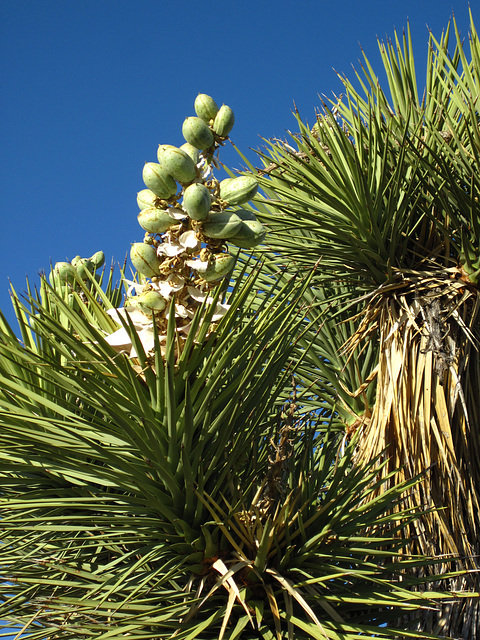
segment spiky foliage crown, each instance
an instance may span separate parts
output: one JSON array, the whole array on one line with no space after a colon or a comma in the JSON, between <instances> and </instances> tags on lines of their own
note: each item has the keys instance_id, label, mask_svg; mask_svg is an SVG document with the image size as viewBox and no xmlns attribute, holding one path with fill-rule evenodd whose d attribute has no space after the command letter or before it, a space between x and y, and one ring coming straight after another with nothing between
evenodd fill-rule
<instances>
[{"instance_id":1,"label":"spiky foliage crown","mask_svg":"<svg viewBox=\"0 0 480 640\"><path fill-rule=\"evenodd\" d=\"M384 490L375 461L361 469L351 470L351 452L320 435L323 418L309 412L302 402L303 388L296 389L295 374L303 359L295 356L311 325L303 305L313 275L284 282L244 268L229 291L220 285L192 313L189 330L179 347L178 299L172 287L160 322L166 333L161 336L155 310L148 314L151 339L147 347L142 331L129 312L118 316L121 291L94 269L64 277L54 268L51 286L43 278L39 292L30 292L26 305L14 294L22 341L2 319L0 347L1 496L2 504L0 562L7 586L0 598L0 616L22 626L32 639L89 638L183 639L204 638L312 638L352 639L363 635L413 637L409 631L390 631L381 626L402 613L453 595L409 592L409 570L429 560L399 556L403 541L396 534L419 513L402 510L402 495L414 490L417 479ZM109 343L119 323L129 345L120 351ZM219 304L225 305L225 312L213 323Z\"/></svg>"}]
</instances>

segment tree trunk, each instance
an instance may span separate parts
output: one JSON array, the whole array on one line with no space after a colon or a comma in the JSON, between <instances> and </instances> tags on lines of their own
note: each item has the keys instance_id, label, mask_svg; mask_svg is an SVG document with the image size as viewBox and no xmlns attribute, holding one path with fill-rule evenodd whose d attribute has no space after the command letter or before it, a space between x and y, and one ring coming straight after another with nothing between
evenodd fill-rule
<instances>
[{"instance_id":1,"label":"tree trunk","mask_svg":"<svg viewBox=\"0 0 480 640\"><path fill-rule=\"evenodd\" d=\"M480 450L480 366L477 318L479 304L475 289L470 289L460 280L431 280L408 284L406 289L370 305L369 314L375 308L380 344L376 399L370 418L364 421L359 445L358 460L371 459L383 451L389 462L383 473L398 470L393 482L423 474L421 482L407 499L409 507L426 511L413 530L404 533L413 540L406 548L406 553L456 557L445 564L442 571L470 570L474 573L450 579L450 589L480 592L480 581L477 572L480 568L480 462L477 457ZM448 602L439 610L426 612L417 629L436 634L471 640L480 638L480 604L478 598ZM425 566L425 571L438 571L438 567Z\"/></svg>"}]
</instances>

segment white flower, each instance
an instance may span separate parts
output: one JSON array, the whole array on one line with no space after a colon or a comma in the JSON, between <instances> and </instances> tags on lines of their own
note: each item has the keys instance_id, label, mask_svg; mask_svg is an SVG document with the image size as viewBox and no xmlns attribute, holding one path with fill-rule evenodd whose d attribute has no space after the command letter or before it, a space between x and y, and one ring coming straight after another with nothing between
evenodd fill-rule
<instances>
[{"instance_id":1,"label":"white flower","mask_svg":"<svg viewBox=\"0 0 480 640\"><path fill-rule=\"evenodd\" d=\"M127 319L127 313L134 326L139 326L151 323L151 319L147 316L139 309L133 306L128 306L114 309L108 309L107 314L111 316L118 324L122 324L120 318Z\"/></svg>"},{"instance_id":2,"label":"white flower","mask_svg":"<svg viewBox=\"0 0 480 640\"><path fill-rule=\"evenodd\" d=\"M213 302L213 298L207 294L198 289L194 287L188 286L187 290L190 296L197 302L202 303L206 300L206 305L211 305ZM212 318L212 322L215 322L221 319L227 312L231 305L221 303L217 302Z\"/></svg>"},{"instance_id":3,"label":"white flower","mask_svg":"<svg viewBox=\"0 0 480 640\"><path fill-rule=\"evenodd\" d=\"M111 309L107 310L107 313L112 316L117 323L121 323L120 317L126 319L127 314L134 326L136 332L141 342L145 352L147 354L154 349L155 344L152 318L147 316L137 308L133 307L123 307L125 308ZM130 359L138 356L131 339L126 329L122 326L120 329L105 338L106 342L112 346L117 352L128 351ZM166 342L166 336L159 336L160 343Z\"/></svg>"},{"instance_id":4,"label":"white flower","mask_svg":"<svg viewBox=\"0 0 480 640\"><path fill-rule=\"evenodd\" d=\"M157 251L158 255L164 255L168 257L174 257L183 253L190 249L195 250L199 249L200 243L194 231L190 230L180 235L178 239L172 238L168 232L164 236L164 242L158 246Z\"/></svg>"},{"instance_id":5,"label":"white flower","mask_svg":"<svg viewBox=\"0 0 480 640\"><path fill-rule=\"evenodd\" d=\"M152 282L141 284L125 279L124 282L128 285L127 298L132 297L132 293L137 296L147 290L156 290L167 300L170 298L171 294L182 290L185 285L185 280L179 275L175 273L172 273L167 276L165 280L157 280L156 282Z\"/></svg>"},{"instance_id":6,"label":"white flower","mask_svg":"<svg viewBox=\"0 0 480 640\"><path fill-rule=\"evenodd\" d=\"M196 166L200 170L201 174L201 179L202 181L207 179L213 175L213 167L218 169L220 168L218 160L213 156L209 164L206 159L202 154L199 161Z\"/></svg>"},{"instance_id":7,"label":"white flower","mask_svg":"<svg viewBox=\"0 0 480 640\"><path fill-rule=\"evenodd\" d=\"M142 293L145 287L150 286L147 284L141 284L137 282L125 279L122 281L128 285L129 285L127 291L127 297L131 297L131 293L138 294ZM108 311L112 311L114 310L110 310Z\"/></svg>"},{"instance_id":8,"label":"white flower","mask_svg":"<svg viewBox=\"0 0 480 640\"><path fill-rule=\"evenodd\" d=\"M171 273L165 280L162 280L152 284L152 287L158 290L164 298L168 300L172 293L179 291L185 286L185 282L184 278L175 273Z\"/></svg>"},{"instance_id":9,"label":"white flower","mask_svg":"<svg viewBox=\"0 0 480 640\"><path fill-rule=\"evenodd\" d=\"M187 213L182 209L177 207L172 207L167 210L170 217L171 217L176 220L178 220L183 219L187 217Z\"/></svg>"},{"instance_id":10,"label":"white flower","mask_svg":"<svg viewBox=\"0 0 480 640\"><path fill-rule=\"evenodd\" d=\"M191 316L192 315L185 306L181 304L175 303L175 317L186 318ZM168 321L169 316L169 312L168 308L165 312L165 317Z\"/></svg>"},{"instance_id":11,"label":"white flower","mask_svg":"<svg viewBox=\"0 0 480 640\"><path fill-rule=\"evenodd\" d=\"M174 257L184 252L185 248L179 243L175 241L169 241L171 242L166 242L160 245L157 249L157 255L164 255L168 257Z\"/></svg>"},{"instance_id":12,"label":"white flower","mask_svg":"<svg viewBox=\"0 0 480 640\"><path fill-rule=\"evenodd\" d=\"M199 259L195 260L186 260L185 262L186 266L198 271L200 275L201 274L204 273L209 265L209 263L205 261L202 261Z\"/></svg>"},{"instance_id":13,"label":"white flower","mask_svg":"<svg viewBox=\"0 0 480 640\"><path fill-rule=\"evenodd\" d=\"M128 317L136 332L146 354L151 353L155 347L155 341L153 325L155 318L147 315L137 307L129 305L121 308L107 310L108 314L119 324ZM179 319L178 324L194 316L194 306L193 302L188 303L188 297L197 303L209 305L213 304L213 299L208 293L194 287L189 286L179 302L175 302L175 319ZM156 290L167 299L172 293L180 291L185 287L185 280L177 274L171 274L164 280L145 285L140 285L134 282L126 281L130 286L130 290L141 294L147 286L148 290ZM127 352L130 358L134 358L138 356L128 331L123 326L105 338L106 342L112 346L117 352ZM230 305L217 302L210 322L217 322L227 313ZM184 325L175 327L178 332L187 335L191 328L191 321ZM162 355L166 342L166 335L158 335ZM169 312L168 307L164 312L164 317L168 320Z\"/></svg>"},{"instance_id":14,"label":"white flower","mask_svg":"<svg viewBox=\"0 0 480 640\"><path fill-rule=\"evenodd\" d=\"M199 248L200 244L195 232L193 230L189 230L180 235L179 241L185 248L194 249Z\"/></svg>"}]
</instances>

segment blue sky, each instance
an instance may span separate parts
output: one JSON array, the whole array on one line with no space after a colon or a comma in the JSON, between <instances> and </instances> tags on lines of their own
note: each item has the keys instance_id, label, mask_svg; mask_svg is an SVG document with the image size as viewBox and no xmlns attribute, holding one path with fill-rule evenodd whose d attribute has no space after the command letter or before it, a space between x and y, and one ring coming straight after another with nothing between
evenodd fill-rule
<instances>
[{"instance_id":1,"label":"blue sky","mask_svg":"<svg viewBox=\"0 0 480 640\"><path fill-rule=\"evenodd\" d=\"M0 309L12 320L8 291L10 279L17 290L24 290L26 274L35 282L39 270L49 269L50 261L70 260L76 255L89 256L102 248L109 261L122 262L132 242L140 241L144 235L137 223L136 193L144 187L141 176L144 162L155 161L158 143L182 145L181 126L185 117L193 114L193 101L199 92L211 94L218 103L226 102L235 110L236 124L230 136L243 151L261 146L261 138L284 137L285 130L296 126L291 112L295 103L303 117L313 123L315 108L320 105L319 93L330 97L342 89L335 71L352 77L352 64L357 64L363 50L378 69L377 41L402 31L409 19L421 78L424 73L429 29L439 38L453 11L463 34L468 35L468 2L447 0L383 0L331 2L268 0L168 2L161 0L4 0L0 1L0 119L1 135L0 176L1 246L0 257ZM241 164L233 149L226 148L219 158L234 168Z\"/></svg>"}]
</instances>

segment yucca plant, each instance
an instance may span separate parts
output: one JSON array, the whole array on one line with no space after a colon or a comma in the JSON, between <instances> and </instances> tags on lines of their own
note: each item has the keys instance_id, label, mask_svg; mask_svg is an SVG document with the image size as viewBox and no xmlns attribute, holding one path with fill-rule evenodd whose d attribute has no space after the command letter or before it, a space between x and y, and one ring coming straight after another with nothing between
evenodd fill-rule
<instances>
[{"instance_id":1,"label":"yucca plant","mask_svg":"<svg viewBox=\"0 0 480 640\"><path fill-rule=\"evenodd\" d=\"M384 89L367 59L353 82L342 77L344 93L321 109L309 126L296 114L299 131L285 141L271 140L260 154L264 165L256 171L264 197L256 199L258 217L270 228L264 257L267 270L273 271L280 262L286 274L317 266L306 300L324 319L312 323L300 345L311 344L297 372L311 409L318 408L347 439L356 433L356 465L369 464L384 452L383 472L393 483L426 472L417 490L409 495L408 506L428 511L414 527L409 552L456 556L455 566L472 572L454 583L478 594L480 488L478 402L480 394L479 325L478 321L480 142L478 97L480 93L480 40L471 19L468 52L455 23L450 23L439 41L429 35L425 88L418 89L410 31L379 47L389 88ZM440 615L426 615L418 627L463 638L477 638L480 625L478 597L444 609Z\"/></svg>"},{"instance_id":2,"label":"yucca plant","mask_svg":"<svg viewBox=\"0 0 480 640\"><path fill-rule=\"evenodd\" d=\"M200 308L194 320L199 325L179 355L171 320L164 356L157 336L154 361L149 359L134 327L124 323L138 351L135 359L117 353L104 337L114 329L108 309L118 302L120 291L109 283L106 295L92 279L93 289L81 283L78 293L60 292L43 280L39 293L31 292L28 305L14 296L23 341L2 320L0 418L2 426L1 496L2 514L0 564L4 578L0 617L18 624L32 638L297 638L418 637L409 631L388 631L383 626L403 612L434 608L440 599L456 600L455 593L412 593L412 569L434 560L400 556L405 542L396 534L419 516L404 505L419 479L393 486L378 475L377 461L351 470L352 447L343 453L335 439L321 434L322 420L299 409L291 357L303 329L300 308L309 280L272 288L249 304L259 274L253 273L226 295L231 308L212 332L211 319L216 304Z\"/></svg>"},{"instance_id":3,"label":"yucca plant","mask_svg":"<svg viewBox=\"0 0 480 640\"><path fill-rule=\"evenodd\" d=\"M307 362L313 326L326 326L323 300L312 286L317 273L313 270L300 277L274 276L257 261L241 258L231 280L235 257L226 250L225 232L232 244L253 245L265 236L263 228L251 215L227 211L227 199L249 198L257 186L253 180L230 181L222 188L211 176L214 153L234 120L230 109L212 119L213 100L203 95L199 112L207 105L210 125L188 118L187 135L208 138L208 150L160 146L158 163L147 163L143 178L152 188L139 193L141 225L149 226L143 242L132 244L133 279L115 286L113 272L100 272L104 254L55 264L39 285L12 297L18 320L17 332L0 318L0 477L2 594L0 598L0 618L15 624L32 639L114 639L280 639L387 637L419 637L403 622L397 630L386 626L402 617L436 608L440 601L456 602L464 593L428 591L431 577L415 575L413 570L433 564L448 577L448 566L439 559L407 553L408 539L398 534L419 519L420 509L409 506L422 478L415 476L398 483L380 454L362 466L353 466L354 445L347 448L331 414L312 399L312 381L305 375L318 352ZM324 405L336 379L326 377L321 382ZM327 337L320 348L335 353ZM161 164L168 162L175 180Z\"/></svg>"}]
</instances>

